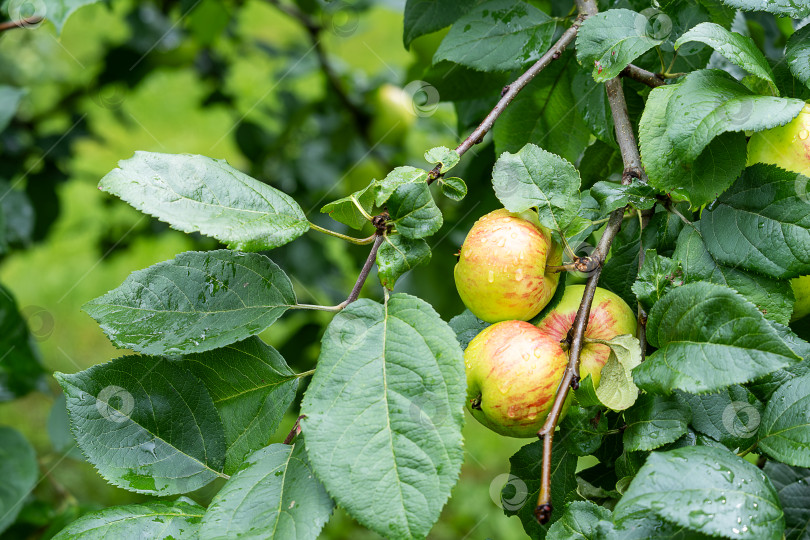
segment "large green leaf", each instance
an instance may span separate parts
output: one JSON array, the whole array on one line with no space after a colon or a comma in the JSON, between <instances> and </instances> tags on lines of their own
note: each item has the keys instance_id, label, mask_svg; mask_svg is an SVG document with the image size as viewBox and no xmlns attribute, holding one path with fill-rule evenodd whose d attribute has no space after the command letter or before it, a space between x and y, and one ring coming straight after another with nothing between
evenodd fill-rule
<instances>
[{"instance_id":1,"label":"large green leaf","mask_svg":"<svg viewBox=\"0 0 810 540\"><path fill-rule=\"evenodd\" d=\"M807 540L810 536L810 469L795 467L772 461L768 461L765 465L764 470L776 489L785 515L786 528L785 535L787 540Z\"/></svg>"},{"instance_id":2,"label":"large green leaf","mask_svg":"<svg viewBox=\"0 0 810 540\"><path fill-rule=\"evenodd\" d=\"M433 235L440 229L443 223L442 213L436 205L426 182L407 183L398 187L390 197L387 202L391 223L395 225L398 232L407 238L418 239Z\"/></svg>"},{"instance_id":3,"label":"large green leaf","mask_svg":"<svg viewBox=\"0 0 810 540\"><path fill-rule=\"evenodd\" d=\"M619 524L642 508L662 518L693 530L714 536L755 540L781 540L785 525L783 515L776 492L763 473L754 465L724 449L702 446L689 446L665 452L653 452L631 483L614 510L614 521Z\"/></svg>"},{"instance_id":4,"label":"large green leaf","mask_svg":"<svg viewBox=\"0 0 810 540\"><path fill-rule=\"evenodd\" d=\"M549 529L546 540L594 540L604 537L605 533L613 529L611 512L606 508L597 505L589 501L574 501L565 508L565 513Z\"/></svg>"},{"instance_id":5,"label":"large green leaf","mask_svg":"<svg viewBox=\"0 0 810 540\"><path fill-rule=\"evenodd\" d=\"M376 182L374 186L375 198L375 204L380 207L386 202L399 187L408 184L425 184L428 179L428 173L423 169L410 166L402 166L395 168L382 179Z\"/></svg>"},{"instance_id":6,"label":"large green leaf","mask_svg":"<svg viewBox=\"0 0 810 540\"><path fill-rule=\"evenodd\" d=\"M522 212L534 207L538 209L538 219L541 224L549 229L561 231L570 224L576 215L580 205L579 187L581 182L579 174L573 164L561 157L546 151L533 144L528 144L515 154L504 152L495 163L492 180L496 195L503 205L512 212Z\"/></svg>"},{"instance_id":7,"label":"large green leaf","mask_svg":"<svg viewBox=\"0 0 810 540\"><path fill-rule=\"evenodd\" d=\"M9 401L22 396L36 389L45 389L44 370L36 344L24 320L19 311L16 303L8 290L0 284L0 402Z\"/></svg>"},{"instance_id":8,"label":"large green leaf","mask_svg":"<svg viewBox=\"0 0 810 540\"><path fill-rule=\"evenodd\" d=\"M743 131L759 131L788 123L800 112L804 104L801 100L756 95L725 72L717 70L701 70L690 73L681 83L656 88L651 93L642 116L639 129L639 140L642 158L652 186L698 205L710 202L731 185L745 166L746 155Z\"/></svg>"},{"instance_id":9,"label":"large green leaf","mask_svg":"<svg viewBox=\"0 0 810 540\"><path fill-rule=\"evenodd\" d=\"M405 47L409 47L412 41L420 36L434 32L450 25L475 5L478 0L407 0L404 10L404 26L403 39Z\"/></svg>"},{"instance_id":10,"label":"large green leaf","mask_svg":"<svg viewBox=\"0 0 810 540\"><path fill-rule=\"evenodd\" d=\"M712 392L733 384L740 384L768 374L799 359L764 318L759 310L732 289L705 282L698 282L677 287L659 300L649 314L647 332L648 342L659 349L632 372L636 383L642 389L658 393L668 393L677 388L692 393Z\"/></svg>"},{"instance_id":11,"label":"large green leaf","mask_svg":"<svg viewBox=\"0 0 810 540\"><path fill-rule=\"evenodd\" d=\"M414 267L423 264L430 262L431 254L430 248L425 240L419 239L414 240L398 235L385 235L376 257L379 278L382 284L391 291L398 279Z\"/></svg>"},{"instance_id":12,"label":"large green leaf","mask_svg":"<svg viewBox=\"0 0 810 540\"><path fill-rule=\"evenodd\" d=\"M53 23L56 28L57 33L61 33L63 27L68 18L80 7L98 2L98 0L40 0L42 1L32 3L36 14L41 15ZM21 7L26 5L26 3L16 2L9 2L7 5L9 11L9 15L15 20L30 15L27 13L23 14Z\"/></svg>"},{"instance_id":13,"label":"large green leaf","mask_svg":"<svg viewBox=\"0 0 810 540\"><path fill-rule=\"evenodd\" d=\"M778 93L772 70L765 57L751 38L729 30L718 24L705 22L697 25L679 37L675 44L676 51L684 43L695 41L707 44L728 60L752 74L767 81L773 90Z\"/></svg>"},{"instance_id":14,"label":"large green leaf","mask_svg":"<svg viewBox=\"0 0 810 540\"><path fill-rule=\"evenodd\" d=\"M759 447L773 457L782 462L792 465L806 467L810 466L810 418L807 413L810 409L810 374L802 377L791 379L774 393L765 408L759 428Z\"/></svg>"},{"instance_id":15,"label":"large green leaf","mask_svg":"<svg viewBox=\"0 0 810 540\"><path fill-rule=\"evenodd\" d=\"M788 41L785 53L785 59L793 76L806 85L810 86L810 25L806 25L795 32Z\"/></svg>"},{"instance_id":16,"label":"large green leaf","mask_svg":"<svg viewBox=\"0 0 810 540\"><path fill-rule=\"evenodd\" d=\"M625 67L642 54L663 42L663 36L658 36L650 20L642 14L626 9L611 9L590 17L583 23L577 37L577 58L582 64L593 68L593 78L598 82L604 82L617 76Z\"/></svg>"},{"instance_id":17,"label":"large green leaf","mask_svg":"<svg viewBox=\"0 0 810 540\"><path fill-rule=\"evenodd\" d=\"M315 539L333 511L334 504L321 483L315 478L306 454L303 441L299 440L294 445L274 444L261 449L251 455L214 498L203 518L200 533L200 540L227 540L233 538L260 538L292 540Z\"/></svg>"},{"instance_id":18,"label":"large green leaf","mask_svg":"<svg viewBox=\"0 0 810 540\"><path fill-rule=\"evenodd\" d=\"M233 168L224 161L198 155L153 153L138 151L132 159L119 161L119 167L107 174L98 184L101 189L116 195L136 208L163 221L184 232L199 232L227 244L229 248L246 251L259 251L284 245L307 231L309 224L300 206L289 196Z\"/></svg>"},{"instance_id":19,"label":"large green leaf","mask_svg":"<svg viewBox=\"0 0 810 540\"><path fill-rule=\"evenodd\" d=\"M56 373L55 377L65 393L72 429L79 447L103 477L116 486L140 493L167 495L191 492L225 475L221 472L225 461L226 444L223 427L211 397L202 382L189 371L173 362L158 357L126 356L75 374Z\"/></svg>"},{"instance_id":20,"label":"large green leaf","mask_svg":"<svg viewBox=\"0 0 810 540\"><path fill-rule=\"evenodd\" d=\"M691 411L692 418L690 424L695 430L715 439L731 449L744 450L750 447L756 440L756 435L760 422L763 406L750 391L740 385L733 385L717 393L697 395L680 392L676 392L677 399L687 409Z\"/></svg>"},{"instance_id":21,"label":"large green leaf","mask_svg":"<svg viewBox=\"0 0 810 540\"><path fill-rule=\"evenodd\" d=\"M740 267L776 278L790 278L810 273L810 205L801 186L808 181L806 177L785 171L771 165L757 164L749 168L720 199L703 213L700 228L706 246L716 260L729 266Z\"/></svg>"},{"instance_id":22,"label":"large green leaf","mask_svg":"<svg viewBox=\"0 0 810 540\"><path fill-rule=\"evenodd\" d=\"M798 18L810 16L810 5L802 0L721 0L726 5L746 11L765 11L777 15Z\"/></svg>"},{"instance_id":23,"label":"large green leaf","mask_svg":"<svg viewBox=\"0 0 810 540\"><path fill-rule=\"evenodd\" d=\"M355 229L361 229L370 222L366 216L371 214L374 205L377 181L373 180L365 188L340 199L330 202L322 207L321 212L326 213L334 220L347 225Z\"/></svg>"},{"instance_id":24,"label":"large green leaf","mask_svg":"<svg viewBox=\"0 0 810 540\"><path fill-rule=\"evenodd\" d=\"M185 252L172 259L133 273L116 289L85 304L84 310L94 318L116 346L150 354L171 354L201 352L230 344L261 332L276 320L288 309L297 304L291 281L276 264L264 255L236 253L226 249L208 252Z\"/></svg>"},{"instance_id":25,"label":"large green leaf","mask_svg":"<svg viewBox=\"0 0 810 540\"><path fill-rule=\"evenodd\" d=\"M0 427L0 477L2 481L0 485L0 534L14 522L26 499L33 489L37 481L38 473L38 466L35 451L22 434L9 427Z\"/></svg>"},{"instance_id":26,"label":"large green leaf","mask_svg":"<svg viewBox=\"0 0 810 540\"><path fill-rule=\"evenodd\" d=\"M457 479L463 457L461 431L466 387L462 352L450 327L442 321L430 305L419 299L403 294L393 294L384 305L364 299L353 303L336 315L326 330L316 372L303 400L301 423L309 456L317 475L337 502L361 523L387 537L408 538L425 536L435 522Z\"/></svg>"},{"instance_id":27,"label":"large green leaf","mask_svg":"<svg viewBox=\"0 0 810 540\"><path fill-rule=\"evenodd\" d=\"M297 375L289 368L284 359L277 351L256 337L252 337L219 349L183 357L183 364L201 380L208 390L223 423L227 448L224 472L230 474L237 469L247 455L267 445L268 439L277 429L286 411L295 397L298 384Z\"/></svg>"},{"instance_id":28,"label":"large green leaf","mask_svg":"<svg viewBox=\"0 0 810 540\"><path fill-rule=\"evenodd\" d=\"M654 449L675 441L686 433L690 417L689 409L681 406L673 397L668 397L645 394L640 396L635 405L626 411L624 415L627 426L623 433L623 439L625 450L630 451L642 451Z\"/></svg>"},{"instance_id":29,"label":"large green leaf","mask_svg":"<svg viewBox=\"0 0 810 540\"><path fill-rule=\"evenodd\" d=\"M599 209L601 213L606 215L613 211L631 204L635 208L639 210L649 210L655 205L657 193L655 189L634 178L630 185L623 185L617 182L601 181L594 184L590 190L590 194L599 204Z\"/></svg>"},{"instance_id":30,"label":"large green leaf","mask_svg":"<svg viewBox=\"0 0 810 540\"><path fill-rule=\"evenodd\" d=\"M508 0L488 0L474 8L455 22L437 50L433 59L434 63L447 60L483 71L506 71L519 68L528 63L536 61L549 48L557 22L541 10L527 3Z\"/></svg>"},{"instance_id":31,"label":"large green leaf","mask_svg":"<svg viewBox=\"0 0 810 540\"><path fill-rule=\"evenodd\" d=\"M185 497L174 501L149 501L144 503L110 507L84 515L54 536L54 540L106 540L112 538L138 538L171 539L196 538L200 528L200 522L206 509Z\"/></svg>"},{"instance_id":32,"label":"large green leaf","mask_svg":"<svg viewBox=\"0 0 810 540\"><path fill-rule=\"evenodd\" d=\"M702 236L695 227L687 226L681 231L673 257L674 262L678 264L682 271L681 277L684 282L707 281L732 288L756 306L766 318L786 325L792 316L793 292L788 281L779 281L718 262L707 249Z\"/></svg>"}]
</instances>

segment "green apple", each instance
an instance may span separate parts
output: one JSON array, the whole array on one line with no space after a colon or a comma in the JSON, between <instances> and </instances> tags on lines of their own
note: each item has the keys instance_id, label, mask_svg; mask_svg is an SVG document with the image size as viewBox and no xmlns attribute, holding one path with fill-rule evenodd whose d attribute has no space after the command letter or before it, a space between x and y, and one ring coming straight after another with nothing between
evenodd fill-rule
<instances>
[{"instance_id":1,"label":"green apple","mask_svg":"<svg viewBox=\"0 0 810 540\"><path fill-rule=\"evenodd\" d=\"M756 133L750 138L748 146L748 165L759 163L774 164L784 169L810 177L810 105L806 105L795 119L783 126Z\"/></svg>"},{"instance_id":2,"label":"green apple","mask_svg":"<svg viewBox=\"0 0 810 540\"><path fill-rule=\"evenodd\" d=\"M793 289L795 300L791 322L802 318L810 314L810 275L806 275L795 278L791 280L791 285Z\"/></svg>"},{"instance_id":3,"label":"green apple","mask_svg":"<svg viewBox=\"0 0 810 540\"><path fill-rule=\"evenodd\" d=\"M417 119L413 104L413 97L401 88L387 83L382 85L372 94L370 102L373 109L372 119L369 128L369 135L373 143L382 142L389 145L400 144Z\"/></svg>"},{"instance_id":4,"label":"green apple","mask_svg":"<svg viewBox=\"0 0 810 540\"><path fill-rule=\"evenodd\" d=\"M597 287L594 297L587 326L584 334L586 338L609 340L619 335L631 334L635 336L637 324L633 310L617 295L604 289ZM546 315L537 325L540 330L558 342L565 339L568 332L572 326L581 302L585 289L585 285L574 285L566 287L559 304ZM580 354L580 375L583 379L590 374L596 388L600 380L602 368L609 358L610 350L608 346L597 343L585 343Z\"/></svg>"},{"instance_id":5,"label":"green apple","mask_svg":"<svg viewBox=\"0 0 810 540\"><path fill-rule=\"evenodd\" d=\"M554 294L559 280L559 273L546 273L547 264L560 265L562 251L552 239L549 230L541 226L531 210L517 215L504 209L499 209L483 216L475 223L463 243L454 272L456 286L461 299L471 312L484 321L495 322L510 320L529 320L540 312L548 303Z\"/></svg>"},{"instance_id":6,"label":"green apple","mask_svg":"<svg viewBox=\"0 0 810 540\"><path fill-rule=\"evenodd\" d=\"M499 434L512 437L530 437L535 436L545 420L554 400L555 394L569 359L559 342L530 323L512 320L500 322L486 328L470 342L464 354L467 379L467 405L472 415L481 423Z\"/></svg>"}]
</instances>

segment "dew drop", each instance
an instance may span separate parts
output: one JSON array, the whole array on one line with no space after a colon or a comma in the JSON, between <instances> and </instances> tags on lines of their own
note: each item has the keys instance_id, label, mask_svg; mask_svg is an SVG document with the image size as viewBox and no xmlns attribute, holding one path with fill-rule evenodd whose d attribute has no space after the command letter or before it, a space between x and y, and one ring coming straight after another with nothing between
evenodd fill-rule
<instances>
[{"instance_id":1,"label":"dew drop","mask_svg":"<svg viewBox=\"0 0 810 540\"><path fill-rule=\"evenodd\" d=\"M522 269L518 268L515 275L515 279L516 281L520 281L524 278Z\"/></svg>"},{"instance_id":2,"label":"dew drop","mask_svg":"<svg viewBox=\"0 0 810 540\"><path fill-rule=\"evenodd\" d=\"M542 355L542 351L540 347L538 347L534 349L534 356L538 358L540 358Z\"/></svg>"},{"instance_id":3,"label":"dew drop","mask_svg":"<svg viewBox=\"0 0 810 540\"><path fill-rule=\"evenodd\" d=\"M807 129L802 129L799 133L798 135L801 140L806 140L810 134Z\"/></svg>"},{"instance_id":4,"label":"dew drop","mask_svg":"<svg viewBox=\"0 0 810 540\"><path fill-rule=\"evenodd\" d=\"M492 270L490 270L488 274L488 279L489 283L493 283L494 281L494 271Z\"/></svg>"},{"instance_id":5,"label":"dew drop","mask_svg":"<svg viewBox=\"0 0 810 540\"><path fill-rule=\"evenodd\" d=\"M497 246L500 247L504 247L505 243L505 239L504 238L500 238L497 242Z\"/></svg>"}]
</instances>

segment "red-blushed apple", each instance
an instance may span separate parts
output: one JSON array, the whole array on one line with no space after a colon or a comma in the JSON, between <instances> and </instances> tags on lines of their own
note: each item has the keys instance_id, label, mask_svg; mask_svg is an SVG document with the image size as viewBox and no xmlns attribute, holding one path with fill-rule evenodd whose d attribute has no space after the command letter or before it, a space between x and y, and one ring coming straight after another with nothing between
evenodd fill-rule
<instances>
[{"instance_id":1,"label":"red-blushed apple","mask_svg":"<svg viewBox=\"0 0 810 540\"><path fill-rule=\"evenodd\" d=\"M500 322L486 328L470 342L464 354L467 380L467 405L472 415L481 423L499 434L512 437L535 437L545 420L554 400L555 394L569 360L560 343L528 322L512 320Z\"/></svg>"},{"instance_id":2,"label":"red-blushed apple","mask_svg":"<svg viewBox=\"0 0 810 540\"><path fill-rule=\"evenodd\" d=\"M591 308L587 327L584 336L587 338L609 340L617 336L628 334L635 335L637 324L634 312L618 295L604 289L597 287ZM572 326L585 290L585 285L573 285L566 288L558 305L547 313L537 326L543 332L558 342L565 339L568 332ZM606 345L595 343L585 343L580 354L580 376L583 380L590 373L595 388L600 381L602 368L609 358L610 348Z\"/></svg>"},{"instance_id":3,"label":"red-blushed apple","mask_svg":"<svg viewBox=\"0 0 810 540\"><path fill-rule=\"evenodd\" d=\"M504 208L483 215L471 228L462 246L454 272L456 287L463 302L472 313L486 322L497 322L509 320L529 320L540 312L548 303L554 294L559 280L559 274L546 272L547 264L560 265L563 251L552 240L550 231L539 224L534 213L530 211L519 214L511 213Z\"/></svg>"},{"instance_id":4,"label":"red-blushed apple","mask_svg":"<svg viewBox=\"0 0 810 540\"><path fill-rule=\"evenodd\" d=\"M810 275L805 275L791 280L791 284L793 289L795 299L791 321L794 321L802 318L810 314Z\"/></svg>"},{"instance_id":5,"label":"red-blushed apple","mask_svg":"<svg viewBox=\"0 0 810 540\"><path fill-rule=\"evenodd\" d=\"M748 148L748 165L759 163L774 164L784 169L810 177L810 105L806 105L796 118L786 125L763 131L753 134L749 141Z\"/></svg>"}]
</instances>

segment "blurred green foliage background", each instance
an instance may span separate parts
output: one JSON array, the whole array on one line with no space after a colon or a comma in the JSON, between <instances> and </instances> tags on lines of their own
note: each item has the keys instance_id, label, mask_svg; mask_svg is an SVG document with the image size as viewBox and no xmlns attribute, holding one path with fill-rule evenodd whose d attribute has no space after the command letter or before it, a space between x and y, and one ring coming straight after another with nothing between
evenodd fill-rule
<instances>
[{"instance_id":1,"label":"blurred green foliage background","mask_svg":"<svg viewBox=\"0 0 810 540\"><path fill-rule=\"evenodd\" d=\"M217 248L215 240L176 232L96 189L100 178L137 150L201 154L221 159L294 196L315 223L337 230L345 230L318 211L323 204L355 191L396 165L427 166L421 155L434 145L456 146L459 130L479 121L498 93L470 102L470 118L459 120L452 105L435 103L445 89L421 83L441 35L419 37L408 52L402 45L402 2L300 3L324 29L313 38L299 22L264 1L228 2L221 0L145 3L125 0L83 7L70 18L59 36L51 23L3 33L0 39L0 84L28 89L10 126L0 134L0 178L19 195L19 212L28 219L29 232L0 257L0 281L11 291L37 340L46 371L76 372L126 353L115 349L80 306L120 284L130 273L185 251ZM47 538L86 510L145 499L107 484L74 448L58 386L48 373L43 390L0 405L0 423L20 430L36 448L42 476L17 521L2 538ZM466 459L461 478L431 538L522 538L524 533L516 518L507 519L495 501L509 469L508 459L525 441L501 438L472 421L465 427ZM432 240L433 262L411 272L397 284L397 290L414 293L432 303L446 320L463 310L451 281L454 256L473 220L497 206L488 179L494 157L492 145L481 145L465 156L459 172L471 190L463 204L441 199L446 225ZM335 304L346 298L368 250L314 232L273 252L272 257L292 277L301 302ZM319 341L330 314L297 311L289 314L260 337L280 350L295 371L311 370L319 353ZM322 538L375 538L339 509L322 534ZM405 117L393 105L379 104L378 89L387 83L406 88ZM363 295L380 299L382 290L375 278L368 281ZM281 441L297 415L293 409L272 441ZM320 48L334 77L330 82L318 57ZM209 489L193 497L204 504L214 493ZM381 128L368 121L376 116L389 122Z\"/></svg>"}]
</instances>

